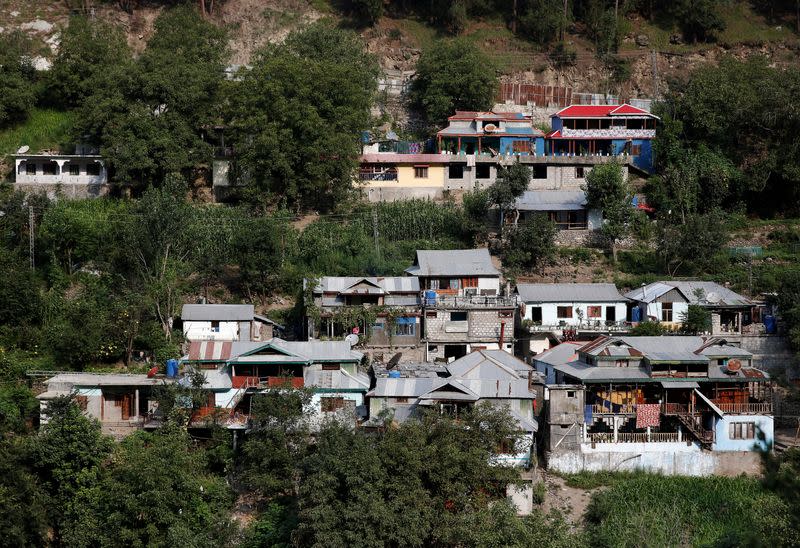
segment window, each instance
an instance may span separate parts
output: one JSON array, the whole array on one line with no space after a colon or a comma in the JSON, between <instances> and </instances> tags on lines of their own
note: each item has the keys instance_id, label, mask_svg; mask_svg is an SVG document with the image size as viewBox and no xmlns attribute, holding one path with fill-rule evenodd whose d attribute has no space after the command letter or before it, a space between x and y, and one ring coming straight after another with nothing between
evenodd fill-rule
<instances>
[{"instance_id":1,"label":"window","mask_svg":"<svg viewBox=\"0 0 800 548\"><path fill-rule=\"evenodd\" d=\"M755 423L751 422L735 422L729 424L729 438L736 440L746 440L755 439Z\"/></svg>"},{"instance_id":2,"label":"window","mask_svg":"<svg viewBox=\"0 0 800 548\"><path fill-rule=\"evenodd\" d=\"M58 165L54 162L45 162L42 167L43 174L48 175L56 175L58 171Z\"/></svg>"},{"instance_id":3,"label":"window","mask_svg":"<svg viewBox=\"0 0 800 548\"><path fill-rule=\"evenodd\" d=\"M467 312L450 312L450 321L453 322L463 322L467 321Z\"/></svg>"},{"instance_id":4,"label":"window","mask_svg":"<svg viewBox=\"0 0 800 548\"><path fill-rule=\"evenodd\" d=\"M80 165L78 164L69 164L69 172L70 176L79 176L80 174Z\"/></svg>"},{"instance_id":5,"label":"window","mask_svg":"<svg viewBox=\"0 0 800 548\"><path fill-rule=\"evenodd\" d=\"M448 177L451 179L462 179L464 174L464 164L450 164L448 171Z\"/></svg>"},{"instance_id":6,"label":"window","mask_svg":"<svg viewBox=\"0 0 800 548\"><path fill-rule=\"evenodd\" d=\"M576 392L574 391L567 391L567 397L570 398L575 398Z\"/></svg>"},{"instance_id":7,"label":"window","mask_svg":"<svg viewBox=\"0 0 800 548\"><path fill-rule=\"evenodd\" d=\"M491 174L491 169L490 164L486 163L482 163L480 164L476 164L476 178L481 179L486 179L490 178Z\"/></svg>"},{"instance_id":8,"label":"window","mask_svg":"<svg viewBox=\"0 0 800 548\"><path fill-rule=\"evenodd\" d=\"M673 303L669 302L667 303L662 303L662 308L661 321L666 322L673 322Z\"/></svg>"},{"instance_id":9,"label":"window","mask_svg":"<svg viewBox=\"0 0 800 548\"><path fill-rule=\"evenodd\" d=\"M534 164L532 167L532 179L547 179L547 165L543 164Z\"/></svg>"},{"instance_id":10,"label":"window","mask_svg":"<svg viewBox=\"0 0 800 548\"><path fill-rule=\"evenodd\" d=\"M437 312L433 311L430 311L426 312L426 318L437 318Z\"/></svg>"},{"instance_id":11,"label":"window","mask_svg":"<svg viewBox=\"0 0 800 548\"><path fill-rule=\"evenodd\" d=\"M526 153L530 152L530 145L529 141L525 140L514 140L512 143L512 149L514 153Z\"/></svg>"},{"instance_id":12,"label":"window","mask_svg":"<svg viewBox=\"0 0 800 548\"><path fill-rule=\"evenodd\" d=\"M498 316L501 318L511 318L513 314L513 312L508 310L503 310L499 311Z\"/></svg>"},{"instance_id":13,"label":"window","mask_svg":"<svg viewBox=\"0 0 800 548\"><path fill-rule=\"evenodd\" d=\"M641 145L632 145L631 150L631 155L635 156L639 156L641 153Z\"/></svg>"},{"instance_id":14,"label":"window","mask_svg":"<svg viewBox=\"0 0 800 548\"><path fill-rule=\"evenodd\" d=\"M92 176L99 176L100 174L100 164L98 163L90 163L86 165L86 174Z\"/></svg>"},{"instance_id":15,"label":"window","mask_svg":"<svg viewBox=\"0 0 800 548\"><path fill-rule=\"evenodd\" d=\"M321 401L321 408L322 412L333 412L343 408L344 406L344 397L322 397L320 401Z\"/></svg>"},{"instance_id":16,"label":"window","mask_svg":"<svg viewBox=\"0 0 800 548\"><path fill-rule=\"evenodd\" d=\"M435 290L440 289L440 280L436 278L433 278L428 281L428 288L431 289Z\"/></svg>"},{"instance_id":17,"label":"window","mask_svg":"<svg viewBox=\"0 0 800 548\"><path fill-rule=\"evenodd\" d=\"M601 318L602 316L602 307L600 306L588 306L587 309L587 317L590 318Z\"/></svg>"},{"instance_id":18,"label":"window","mask_svg":"<svg viewBox=\"0 0 800 548\"><path fill-rule=\"evenodd\" d=\"M416 322L415 318L411 317L402 317L396 319L394 330L394 334L398 336L414 336L416 332Z\"/></svg>"},{"instance_id":19,"label":"window","mask_svg":"<svg viewBox=\"0 0 800 548\"><path fill-rule=\"evenodd\" d=\"M220 332L220 321L211 321L211 330L214 332Z\"/></svg>"},{"instance_id":20,"label":"window","mask_svg":"<svg viewBox=\"0 0 800 548\"><path fill-rule=\"evenodd\" d=\"M415 166L414 169L414 177L417 179L427 179L428 177L428 167L426 166Z\"/></svg>"},{"instance_id":21,"label":"window","mask_svg":"<svg viewBox=\"0 0 800 548\"><path fill-rule=\"evenodd\" d=\"M340 364L336 363L325 363L323 364L322 365L322 370L329 371L340 370Z\"/></svg>"},{"instance_id":22,"label":"window","mask_svg":"<svg viewBox=\"0 0 800 548\"><path fill-rule=\"evenodd\" d=\"M37 172L35 163L27 162L26 165L26 174L31 175L36 175Z\"/></svg>"},{"instance_id":23,"label":"window","mask_svg":"<svg viewBox=\"0 0 800 548\"><path fill-rule=\"evenodd\" d=\"M581 179L585 177L585 168L583 167L576 167L575 170L575 177L579 179Z\"/></svg>"},{"instance_id":24,"label":"window","mask_svg":"<svg viewBox=\"0 0 800 548\"><path fill-rule=\"evenodd\" d=\"M570 306L558 306L557 309L557 318L573 318L573 308Z\"/></svg>"},{"instance_id":25,"label":"window","mask_svg":"<svg viewBox=\"0 0 800 548\"><path fill-rule=\"evenodd\" d=\"M88 406L88 396L82 395L78 395L75 399L76 403L81 411L86 411Z\"/></svg>"},{"instance_id":26,"label":"window","mask_svg":"<svg viewBox=\"0 0 800 548\"><path fill-rule=\"evenodd\" d=\"M398 397L396 398L395 399L395 403L404 404L408 403L409 399L408 397Z\"/></svg>"},{"instance_id":27,"label":"window","mask_svg":"<svg viewBox=\"0 0 800 548\"><path fill-rule=\"evenodd\" d=\"M468 288L474 288L478 287L478 277L464 277L466 278L461 278L461 287Z\"/></svg>"}]
</instances>

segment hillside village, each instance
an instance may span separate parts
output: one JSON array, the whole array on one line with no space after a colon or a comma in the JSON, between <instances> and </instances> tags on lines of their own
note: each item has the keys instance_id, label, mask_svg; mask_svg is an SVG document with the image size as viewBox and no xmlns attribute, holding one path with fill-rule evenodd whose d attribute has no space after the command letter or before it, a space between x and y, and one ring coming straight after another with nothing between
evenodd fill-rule
<instances>
[{"instance_id":1,"label":"hillside village","mask_svg":"<svg viewBox=\"0 0 800 548\"><path fill-rule=\"evenodd\" d=\"M0 302L0 527L9 546L697 546L800 546L800 368L800 159L797 155L800 23L793 3L714 0L661 2L448 0L438 3L359 1L4 1L0 17Z\"/></svg>"}]
</instances>

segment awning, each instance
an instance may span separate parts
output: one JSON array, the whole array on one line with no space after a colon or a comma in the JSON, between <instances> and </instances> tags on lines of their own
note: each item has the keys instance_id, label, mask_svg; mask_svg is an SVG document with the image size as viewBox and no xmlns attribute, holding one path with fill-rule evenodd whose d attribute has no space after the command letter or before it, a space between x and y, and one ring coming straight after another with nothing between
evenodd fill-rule
<instances>
[{"instance_id":1,"label":"awning","mask_svg":"<svg viewBox=\"0 0 800 548\"><path fill-rule=\"evenodd\" d=\"M665 388L688 389L694 389L699 388L699 384L697 382L687 381L661 381L661 385Z\"/></svg>"}]
</instances>

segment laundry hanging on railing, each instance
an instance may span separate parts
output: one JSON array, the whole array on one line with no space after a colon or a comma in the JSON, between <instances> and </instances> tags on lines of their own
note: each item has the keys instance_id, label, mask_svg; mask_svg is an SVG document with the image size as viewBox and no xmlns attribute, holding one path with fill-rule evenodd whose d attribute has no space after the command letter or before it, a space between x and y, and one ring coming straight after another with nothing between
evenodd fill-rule
<instances>
[{"instance_id":1,"label":"laundry hanging on railing","mask_svg":"<svg viewBox=\"0 0 800 548\"><path fill-rule=\"evenodd\" d=\"M660 404L638 404L636 408L636 428L656 427L660 426Z\"/></svg>"}]
</instances>

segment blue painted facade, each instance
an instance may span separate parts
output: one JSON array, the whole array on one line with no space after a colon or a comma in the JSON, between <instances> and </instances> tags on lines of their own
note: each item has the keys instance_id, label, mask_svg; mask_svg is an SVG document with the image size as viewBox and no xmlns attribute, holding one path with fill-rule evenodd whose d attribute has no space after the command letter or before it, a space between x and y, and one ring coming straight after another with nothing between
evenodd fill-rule
<instances>
[{"instance_id":1,"label":"blue painted facade","mask_svg":"<svg viewBox=\"0 0 800 548\"><path fill-rule=\"evenodd\" d=\"M714 424L715 440L712 447L713 451L764 451L769 450L774 442L774 423L772 415L740 415L726 414L721 417L714 417ZM754 439L731 439L731 423L754 424L755 435ZM758 439L763 435L764 439ZM746 427L741 429L745 431Z\"/></svg>"}]
</instances>

